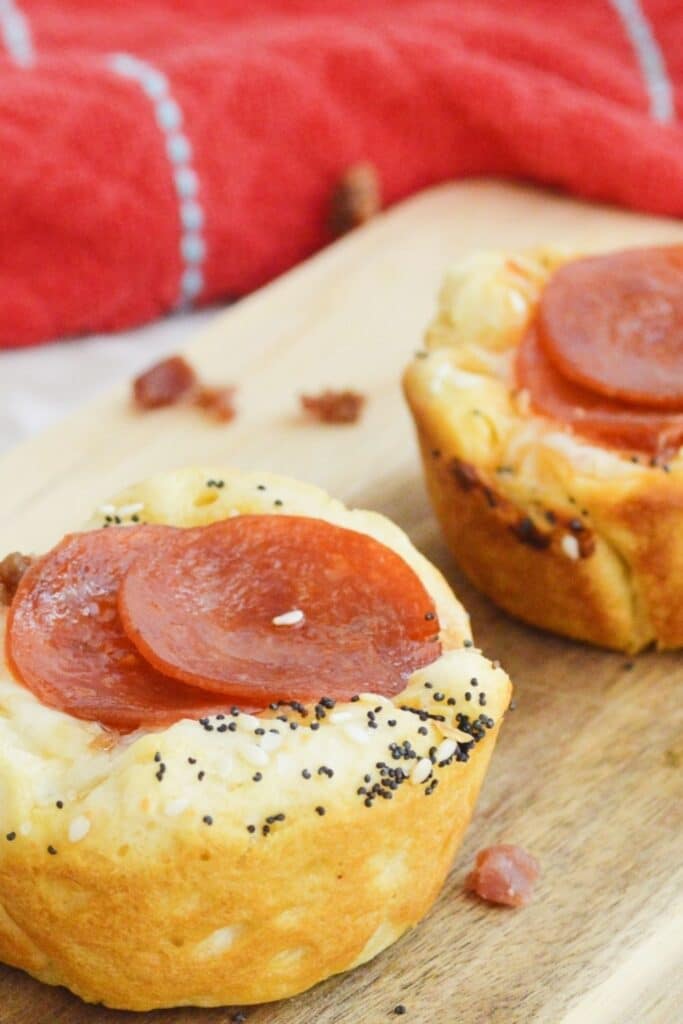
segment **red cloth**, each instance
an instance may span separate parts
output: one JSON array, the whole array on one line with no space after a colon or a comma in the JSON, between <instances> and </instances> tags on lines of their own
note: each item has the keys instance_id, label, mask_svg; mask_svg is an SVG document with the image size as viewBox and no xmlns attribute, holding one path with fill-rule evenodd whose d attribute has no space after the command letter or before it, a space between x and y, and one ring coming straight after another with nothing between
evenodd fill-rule
<instances>
[{"instance_id":1,"label":"red cloth","mask_svg":"<svg viewBox=\"0 0 683 1024\"><path fill-rule=\"evenodd\" d=\"M435 182L483 173L542 181L587 196L661 213L683 214L683 137L674 110L683 111L683 8L674 0L519 0L137 0L5 0L0 46L0 346L21 345L87 331L121 328L148 320L174 307L185 286L198 303L250 291L329 241L325 212L334 183L349 165L363 158L376 164L388 204ZM197 191L184 232L174 170L185 166L184 188ZM111 54L122 51L142 61L132 78L113 70ZM173 99L169 124L159 126L158 102ZM158 94L149 96L138 75L141 66ZM178 145L175 168L166 151ZM179 131L187 141L170 143Z\"/></svg>"}]
</instances>

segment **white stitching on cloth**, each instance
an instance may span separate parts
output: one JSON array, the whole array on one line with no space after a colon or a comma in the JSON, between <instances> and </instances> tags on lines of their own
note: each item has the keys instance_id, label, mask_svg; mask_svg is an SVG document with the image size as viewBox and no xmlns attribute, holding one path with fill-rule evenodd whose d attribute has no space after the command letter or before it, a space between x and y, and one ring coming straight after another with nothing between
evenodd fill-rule
<instances>
[{"instance_id":1,"label":"white stitching on cloth","mask_svg":"<svg viewBox=\"0 0 683 1024\"><path fill-rule=\"evenodd\" d=\"M204 223L204 210L198 198L199 180L192 163L192 145L183 131L183 115L179 105L173 97L167 77L152 65L130 54L120 53L110 57L110 67L120 76L137 82L153 105L156 122L165 139L166 151L172 170L178 200L181 231L179 245L183 266L177 304L178 308L188 308L204 288L204 276L202 268L206 254L206 245L202 230Z\"/></svg>"}]
</instances>

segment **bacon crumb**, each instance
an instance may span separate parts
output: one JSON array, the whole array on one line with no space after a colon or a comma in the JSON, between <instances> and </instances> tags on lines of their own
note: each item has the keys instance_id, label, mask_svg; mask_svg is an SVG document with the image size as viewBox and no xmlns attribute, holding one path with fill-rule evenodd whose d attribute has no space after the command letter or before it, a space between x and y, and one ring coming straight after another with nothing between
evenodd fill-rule
<instances>
[{"instance_id":1,"label":"bacon crumb","mask_svg":"<svg viewBox=\"0 0 683 1024\"><path fill-rule=\"evenodd\" d=\"M363 162L351 166L340 179L332 195L329 220L331 232L337 237L367 222L381 210L381 193L379 177L376 169L370 162Z\"/></svg>"},{"instance_id":2,"label":"bacon crumb","mask_svg":"<svg viewBox=\"0 0 683 1024\"><path fill-rule=\"evenodd\" d=\"M133 394L136 405L143 410L154 409L175 404L185 397L197 387L197 378L194 370L182 356L172 356L157 363L136 378L133 383Z\"/></svg>"},{"instance_id":3,"label":"bacon crumb","mask_svg":"<svg viewBox=\"0 0 683 1024\"><path fill-rule=\"evenodd\" d=\"M33 558L14 551L0 561L0 605L9 605L25 572L33 562Z\"/></svg>"},{"instance_id":4,"label":"bacon crumb","mask_svg":"<svg viewBox=\"0 0 683 1024\"><path fill-rule=\"evenodd\" d=\"M474 869L467 877L465 884L466 890L472 892L487 902L515 907L526 906L532 899L534 885L540 873L540 866L537 860L521 847L510 844L498 844L482 850L477 854Z\"/></svg>"},{"instance_id":5,"label":"bacon crumb","mask_svg":"<svg viewBox=\"0 0 683 1024\"><path fill-rule=\"evenodd\" d=\"M236 414L235 400L236 388L232 387L214 388L202 387L195 397L195 404L209 413L220 422L229 422L235 418Z\"/></svg>"},{"instance_id":6,"label":"bacon crumb","mask_svg":"<svg viewBox=\"0 0 683 1024\"><path fill-rule=\"evenodd\" d=\"M308 395L301 395L300 399L303 409L322 422L333 424L345 424L358 422L365 402L365 396L351 390L336 391L332 390L325 390L316 396Z\"/></svg>"},{"instance_id":7,"label":"bacon crumb","mask_svg":"<svg viewBox=\"0 0 683 1024\"><path fill-rule=\"evenodd\" d=\"M156 409L181 403L192 404L206 412L217 421L227 423L236 417L235 399L236 389L232 387L211 387L203 385L192 366L181 356L172 356L157 363L135 379L133 383L133 399L138 408L142 410Z\"/></svg>"}]
</instances>

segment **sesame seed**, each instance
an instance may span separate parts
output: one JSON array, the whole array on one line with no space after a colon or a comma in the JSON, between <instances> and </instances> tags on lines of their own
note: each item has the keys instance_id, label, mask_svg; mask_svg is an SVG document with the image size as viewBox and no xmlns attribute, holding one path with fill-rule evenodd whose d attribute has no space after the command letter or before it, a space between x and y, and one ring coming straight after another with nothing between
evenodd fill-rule
<instances>
[{"instance_id":1,"label":"sesame seed","mask_svg":"<svg viewBox=\"0 0 683 1024\"><path fill-rule=\"evenodd\" d=\"M324 816L326 812L324 807L319 805L315 808L316 812L319 816Z\"/></svg>"},{"instance_id":2,"label":"sesame seed","mask_svg":"<svg viewBox=\"0 0 683 1024\"><path fill-rule=\"evenodd\" d=\"M354 717L355 713L349 709L344 710L338 710L333 712L329 717L329 722L332 724L336 724L348 721Z\"/></svg>"},{"instance_id":3,"label":"sesame seed","mask_svg":"<svg viewBox=\"0 0 683 1024\"><path fill-rule=\"evenodd\" d=\"M12 831L6 834L6 840L9 842L13 842L16 838L16 832Z\"/></svg>"},{"instance_id":4,"label":"sesame seed","mask_svg":"<svg viewBox=\"0 0 683 1024\"><path fill-rule=\"evenodd\" d=\"M206 774L204 770L202 770L198 773L197 777L198 781L202 781L205 777L205 773Z\"/></svg>"},{"instance_id":5,"label":"sesame seed","mask_svg":"<svg viewBox=\"0 0 683 1024\"><path fill-rule=\"evenodd\" d=\"M573 534L565 534L562 538L560 544L563 553L571 560L578 560L580 556L580 549L578 540Z\"/></svg>"},{"instance_id":6,"label":"sesame seed","mask_svg":"<svg viewBox=\"0 0 683 1024\"><path fill-rule=\"evenodd\" d=\"M52 856L56 855L57 854L57 850L51 845L50 844L47 848L47 852Z\"/></svg>"},{"instance_id":7,"label":"sesame seed","mask_svg":"<svg viewBox=\"0 0 683 1024\"><path fill-rule=\"evenodd\" d=\"M203 823L207 825L207 826L211 826L213 823L213 817L210 815L205 815L202 819Z\"/></svg>"},{"instance_id":8,"label":"sesame seed","mask_svg":"<svg viewBox=\"0 0 683 1024\"><path fill-rule=\"evenodd\" d=\"M255 833L256 829L256 825L251 824L247 826L247 831L251 834Z\"/></svg>"},{"instance_id":9,"label":"sesame seed","mask_svg":"<svg viewBox=\"0 0 683 1024\"><path fill-rule=\"evenodd\" d=\"M303 769L301 774L303 778L307 780L311 779L311 772L307 769Z\"/></svg>"},{"instance_id":10,"label":"sesame seed","mask_svg":"<svg viewBox=\"0 0 683 1024\"><path fill-rule=\"evenodd\" d=\"M452 739L448 738L443 740L436 750L435 755L437 763L447 762L457 750L457 743Z\"/></svg>"},{"instance_id":11,"label":"sesame seed","mask_svg":"<svg viewBox=\"0 0 683 1024\"><path fill-rule=\"evenodd\" d=\"M255 767L263 767L269 762L268 754L260 747L252 743L248 743L244 745L242 752L244 759Z\"/></svg>"},{"instance_id":12,"label":"sesame seed","mask_svg":"<svg viewBox=\"0 0 683 1024\"><path fill-rule=\"evenodd\" d=\"M63 801L62 800L58 800L57 799L56 804L57 809L63 809L64 805Z\"/></svg>"},{"instance_id":13,"label":"sesame seed","mask_svg":"<svg viewBox=\"0 0 683 1024\"><path fill-rule=\"evenodd\" d=\"M86 816L82 815L73 819L70 824L68 832L68 837L71 843L75 843L80 841L87 835L92 825Z\"/></svg>"},{"instance_id":14,"label":"sesame seed","mask_svg":"<svg viewBox=\"0 0 683 1024\"><path fill-rule=\"evenodd\" d=\"M170 801L165 805L164 811L165 815L172 817L180 815L189 805L189 800L181 797Z\"/></svg>"},{"instance_id":15,"label":"sesame seed","mask_svg":"<svg viewBox=\"0 0 683 1024\"><path fill-rule=\"evenodd\" d=\"M399 1016L401 1015L405 1015L407 1011L405 1006L403 1004L399 1004L394 1007L393 1012L394 1014Z\"/></svg>"},{"instance_id":16,"label":"sesame seed","mask_svg":"<svg viewBox=\"0 0 683 1024\"><path fill-rule=\"evenodd\" d=\"M344 726L344 732L349 739L360 744L365 744L369 742L369 733L359 724L353 723L349 723Z\"/></svg>"},{"instance_id":17,"label":"sesame seed","mask_svg":"<svg viewBox=\"0 0 683 1024\"><path fill-rule=\"evenodd\" d=\"M428 779L432 772L432 763L430 759L426 757L424 757L418 760L411 774L411 781L415 784L420 784Z\"/></svg>"},{"instance_id":18,"label":"sesame seed","mask_svg":"<svg viewBox=\"0 0 683 1024\"><path fill-rule=\"evenodd\" d=\"M297 625L303 622L305 618L304 612L300 609L296 608L278 615L272 618L272 624L279 627L286 626L292 626Z\"/></svg>"}]
</instances>

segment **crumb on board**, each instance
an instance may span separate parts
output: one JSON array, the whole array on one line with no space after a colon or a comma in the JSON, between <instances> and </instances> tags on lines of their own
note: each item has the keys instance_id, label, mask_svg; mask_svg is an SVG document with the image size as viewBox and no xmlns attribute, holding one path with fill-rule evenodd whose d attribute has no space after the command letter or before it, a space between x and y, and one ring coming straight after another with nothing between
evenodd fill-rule
<instances>
[{"instance_id":1,"label":"crumb on board","mask_svg":"<svg viewBox=\"0 0 683 1024\"><path fill-rule=\"evenodd\" d=\"M381 192L379 175L374 165L368 162L361 162L351 166L341 177L333 192L330 206L329 221L330 230L334 236L338 237L367 222L381 211Z\"/></svg>"},{"instance_id":2,"label":"crumb on board","mask_svg":"<svg viewBox=\"0 0 683 1024\"><path fill-rule=\"evenodd\" d=\"M364 395L352 390L335 390L327 389L316 395L300 395L302 409L321 422L333 424L348 424L357 422L361 415L366 400Z\"/></svg>"},{"instance_id":3,"label":"crumb on board","mask_svg":"<svg viewBox=\"0 0 683 1024\"><path fill-rule=\"evenodd\" d=\"M477 853L474 870L466 877L465 889L487 902L514 907L526 906L532 899L534 885L540 874L540 866L535 857L519 846L511 844L499 844L487 848Z\"/></svg>"},{"instance_id":4,"label":"crumb on board","mask_svg":"<svg viewBox=\"0 0 683 1024\"><path fill-rule=\"evenodd\" d=\"M138 408L145 410L159 408L175 404L187 397L194 391L198 383L195 371L182 356L171 356L155 364L136 378L133 383L133 393L134 401Z\"/></svg>"},{"instance_id":5,"label":"crumb on board","mask_svg":"<svg viewBox=\"0 0 683 1024\"><path fill-rule=\"evenodd\" d=\"M236 412L235 402L236 388L230 386L214 387L203 384L192 366L181 356L172 356L159 361L133 380L133 400L136 407L141 410L152 410L179 404L193 405L201 409L218 422L229 422L235 418Z\"/></svg>"},{"instance_id":6,"label":"crumb on board","mask_svg":"<svg viewBox=\"0 0 683 1024\"><path fill-rule=\"evenodd\" d=\"M237 412L235 404L236 387L226 387L216 388L204 387L199 390L195 399L195 403L198 407L203 409L220 422L231 422L235 417Z\"/></svg>"}]
</instances>

